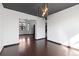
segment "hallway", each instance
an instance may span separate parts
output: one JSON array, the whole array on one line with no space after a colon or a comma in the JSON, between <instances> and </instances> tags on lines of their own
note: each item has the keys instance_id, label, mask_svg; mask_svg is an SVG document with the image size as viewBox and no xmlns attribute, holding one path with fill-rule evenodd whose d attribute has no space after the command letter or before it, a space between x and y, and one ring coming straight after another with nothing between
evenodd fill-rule
<instances>
[{"instance_id":1,"label":"hallway","mask_svg":"<svg viewBox=\"0 0 79 59\"><path fill-rule=\"evenodd\" d=\"M3 56L20 56L18 55L23 56L64 56L75 55L79 55L79 51L73 50L75 49L68 48L64 46L53 43L49 42L51 41L46 41L45 39L37 40L34 39L32 35L21 35L19 38L19 43L20 41L19 45L15 45L6 47L4 48L1 54Z\"/></svg>"}]
</instances>

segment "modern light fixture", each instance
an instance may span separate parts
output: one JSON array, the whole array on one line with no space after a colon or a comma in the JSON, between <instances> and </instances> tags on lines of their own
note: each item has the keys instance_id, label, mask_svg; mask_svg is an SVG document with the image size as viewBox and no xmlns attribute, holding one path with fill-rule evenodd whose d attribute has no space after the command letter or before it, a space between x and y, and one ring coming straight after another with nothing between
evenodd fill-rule
<instances>
[{"instance_id":1,"label":"modern light fixture","mask_svg":"<svg viewBox=\"0 0 79 59\"><path fill-rule=\"evenodd\" d=\"M38 14L41 18L41 15L43 17L47 17L48 15L48 5L49 4L45 3L41 5L38 10Z\"/></svg>"},{"instance_id":2,"label":"modern light fixture","mask_svg":"<svg viewBox=\"0 0 79 59\"><path fill-rule=\"evenodd\" d=\"M44 4L44 7L42 9L42 15L43 17L48 15L48 4Z\"/></svg>"}]
</instances>

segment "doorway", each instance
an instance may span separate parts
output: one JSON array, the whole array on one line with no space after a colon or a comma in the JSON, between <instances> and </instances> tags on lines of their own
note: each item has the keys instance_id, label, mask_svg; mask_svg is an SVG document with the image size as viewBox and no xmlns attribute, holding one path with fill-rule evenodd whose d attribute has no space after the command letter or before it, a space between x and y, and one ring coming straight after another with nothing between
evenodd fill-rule
<instances>
[{"instance_id":1,"label":"doorway","mask_svg":"<svg viewBox=\"0 0 79 59\"><path fill-rule=\"evenodd\" d=\"M35 20L31 20L21 19L19 21L19 36L32 36L35 40Z\"/></svg>"}]
</instances>

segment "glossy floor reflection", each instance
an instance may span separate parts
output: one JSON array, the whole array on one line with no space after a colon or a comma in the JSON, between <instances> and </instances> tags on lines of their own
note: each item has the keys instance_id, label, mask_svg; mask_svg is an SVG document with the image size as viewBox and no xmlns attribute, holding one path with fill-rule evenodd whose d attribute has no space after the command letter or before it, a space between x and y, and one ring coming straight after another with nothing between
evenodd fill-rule
<instances>
[{"instance_id":1,"label":"glossy floor reflection","mask_svg":"<svg viewBox=\"0 0 79 59\"><path fill-rule=\"evenodd\" d=\"M4 48L3 52L0 54L3 56L73 56L71 55L78 56L79 55L79 51L69 48L68 48L64 46L53 43L50 42L45 40L46 39L39 40L35 40L32 35L22 35L24 36L20 36L19 41L19 45L16 45Z\"/></svg>"}]
</instances>

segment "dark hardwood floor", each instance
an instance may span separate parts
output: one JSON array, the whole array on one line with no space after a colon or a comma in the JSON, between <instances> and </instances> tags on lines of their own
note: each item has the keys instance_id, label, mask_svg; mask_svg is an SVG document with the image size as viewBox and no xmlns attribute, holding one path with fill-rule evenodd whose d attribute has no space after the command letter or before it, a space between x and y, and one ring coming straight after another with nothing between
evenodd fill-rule
<instances>
[{"instance_id":1,"label":"dark hardwood floor","mask_svg":"<svg viewBox=\"0 0 79 59\"><path fill-rule=\"evenodd\" d=\"M19 38L19 44L18 45L14 45L9 47L5 47L2 52L1 55L2 56L68 56L75 55L79 55L79 51L73 50L75 49L68 48L62 45L60 45L53 43L50 42L45 40L46 39L39 40L35 40L32 35L23 35L22 37L22 34Z\"/></svg>"}]
</instances>

